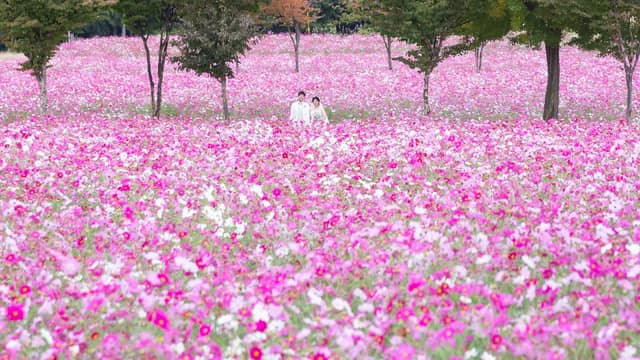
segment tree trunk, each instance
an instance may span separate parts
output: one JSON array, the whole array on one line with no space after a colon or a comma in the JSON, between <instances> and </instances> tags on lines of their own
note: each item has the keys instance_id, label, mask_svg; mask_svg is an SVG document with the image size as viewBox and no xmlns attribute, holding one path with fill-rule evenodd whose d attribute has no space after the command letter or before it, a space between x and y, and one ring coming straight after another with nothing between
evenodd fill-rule
<instances>
[{"instance_id":1,"label":"tree trunk","mask_svg":"<svg viewBox=\"0 0 640 360\"><path fill-rule=\"evenodd\" d=\"M558 118L559 108L559 81L560 73L559 50L560 49L559 44L553 44L545 43L545 48L548 71L547 86L546 90L543 117L545 121Z\"/></svg>"},{"instance_id":2,"label":"tree trunk","mask_svg":"<svg viewBox=\"0 0 640 360\"><path fill-rule=\"evenodd\" d=\"M431 72L432 71L429 71L424 73L424 77L423 96L423 113L426 114L430 114L432 110L431 110L429 102L429 80Z\"/></svg>"},{"instance_id":3,"label":"tree trunk","mask_svg":"<svg viewBox=\"0 0 640 360\"><path fill-rule=\"evenodd\" d=\"M221 81L222 100L223 108L223 112L225 121L228 121L229 119L228 101L227 98L227 81L226 77L222 77Z\"/></svg>"},{"instance_id":4,"label":"tree trunk","mask_svg":"<svg viewBox=\"0 0 640 360\"><path fill-rule=\"evenodd\" d=\"M40 75L36 75L36 79L38 83L39 89L40 90L39 97L40 111L42 115L46 115L48 111L48 99L47 90L46 67L41 71Z\"/></svg>"},{"instance_id":5,"label":"tree trunk","mask_svg":"<svg viewBox=\"0 0 640 360\"><path fill-rule=\"evenodd\" d=\"M296 21L295 24L295 41L294 45L295 51L295 70L297 74L299 71L299 55L300 35L301 32L300 23Z\"/></svg>"},{"instance_id":6,"label":"tree trunk","mask_svg":"<svg viewBox=\"0 0 640 360\"><path fill-rule=\"evenodd\" d=\"M389 70L393 70L392 59L391 49L392 43L392 37L387 35L382 35L383 40L387 54L388 68Z\"/></svg>"},{"instance_id":7,"label":"tree trunk","mask_svg":"<svg viewBox=\"0 0 640 360\"><path fill-rule=\"evenodd\" d=\"M122 37L126 37L126 26L123 22L122 27Z\"/></svg>"},{"instance_id":8,"label":"tree trunk","mask_svg":"<svg viewBox=\"0 0 640 360\"><path fill-rule=\"evenodd\" d=\"M153 113L154 118L159 118L160 116L162 101L162 87L164 74L164 70L166 62L168 51L168 47L170 36L168 33L161 33L160 43L159 48L158 57L157 80L157 89L155 107Z\"/></svg>"},{"instance_id":9,"label":"tree trunk","mask_svg":"<svg viewBox=\"0 0 640 360\"><path fill-rule=\"evenodd\" d=\"M235 68L236 75L239 71L239 67L240 63L239 59L236 59L235 62L235 67L236 69Z\"/></svg>"},{"instance_id":10,"label":"tree trunk","mask_svg":"<svg viewBox=\"0 0 640 360\"><path fill-rule=\"evenodd\" d=\"M475 68L477 72L480 72L482 68L483 51L486 43L485 42L481 42L479 46L475 49Z\"/></svg>"},{"instance_id":11,"label":"tree trunk","mask_svg":"<svg viewBox=\"0 0 640 360\"><path fill-rule=\"evenodd\" d=\"M151 56L150 51L148 45L148 37L144 36L142 38L144 46L147 64L147 70L149 83L150 87L151 107L151 113L153 114L155 110L156 106L155 95L155 87L151 65Z\"/></svg>"},{"instance_id":12,"label":"tree trunk","mask_svg":"<svg viewBox=\"0 0 640 360\"><path fill-rule=\"evenodd\" d=\"M631 121L633 110L632 106L633 86L633 69L625 66L625 76L627 89L626 104L625 118L627 122Z\"/></svg>"}]
</instances>

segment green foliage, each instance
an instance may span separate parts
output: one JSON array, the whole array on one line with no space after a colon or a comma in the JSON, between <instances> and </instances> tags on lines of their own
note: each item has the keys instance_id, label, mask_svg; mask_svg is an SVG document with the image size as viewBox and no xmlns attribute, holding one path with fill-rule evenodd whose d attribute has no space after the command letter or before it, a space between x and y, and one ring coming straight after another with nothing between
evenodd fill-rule
<instances>
[{"instance_id":1,"label":"green foliage","mask_svg":"<svg viewBox=\"0 0 640 360\"><path fill-rule=\"evenodd\" d=\"M473 13L471 10L475 2L471 0L433 0L429 1L389 0L377 0L368 2L377 10L372 17L373 21L382 34L387 35L400 39L417 46L416 50L410 50L407 55L396 59L419 71L428 74L442 61L447 58L458 54L469 49L471 42L465 39L453 44L444 43L450 36L456 34L462 26L471 22Z\"/></svg>"},{"instance_id":2,"label":"green foliage","mask_svg":"<svg viewBox=\"0 0 640 360\"><path fill-rule=\"evenodd\" d=\"M226 80L234 76L233 64L239 62L240 56L250 49L250 45L256 38L258 28L253 18L249 12L251 8L245 3L233 0L224 0L213 3L206 0L192 0L182 5L181 12L181 24L179 29L180 37L173 43L180 49L180 54L172 59L180 69L192 71L199 75L207 74L221 82L224 118L229 119L226 90Z\"/></svg>"},{"instance_id":3,"label":"green foliage","mask_svg":"<svg viewBox=\"0 0 640 360\"><path fill-rule=\"evenodd\" d=\"M344 0L312 0L311 5L318 10L319 17L315 22L311 24L312 31L317 32L322 32L335 33L345 25L342 20L345 13L348 10Z\"/></svg>"},{"instance_id":4,"label":"green foliage","mask_svg":"<svg viewBox=\"0 0 640 360\"><path fill-rule=\"evenodd\" d=\"M591 1L583 0L586 6L583 8L588 16L588 21L579 22L577 28L578 36L571 42L589 50L595 50L604 56L611 55L623 64L627 89L625 118L630 122L633 111L633 77L640 55L640 0L629 0Z\"/></svg>"},{"instance_id":5,"label":"green foliage","mask_svg":"<svg viewBox=\"0 0 640 360\"><path fill-rule=\"evenodd\" d=\"M98 18L94 21L84 26L78 31L74 33L78 37L88 38L96 36L107 36L120 35L122 31L122 15L112 7L99 13Z\"/></svg>"},{"instance_id":6,"label":"green foliage","mask_svg":"<svg viewBox=\"0 0 640 360\"><path fill-rule=\"evenodd\" d=\"M493 40L502 38L511 31L512 21L512 14L507 2L507 0L497 0L495 1L476 1L472 8L471 21L463 25L459 29L459 35L472 37L474 41L477 45Z\"/></svg>"},{"instance_id":7,"label":"green foliage","mask_svg":"<svg viewBox=\"0 0 640 360\"><path fill-rule=\"evenodd\" d=\"M517 35L512 38L513 41L525 44L535 48L539 47L543 43L553 46L559 46L562 40L563 31L575 29L578 24L583 21L588 21L588 13L584 11L587 4L601 2L598 0L507 0L508 8L512 15L512 30L516 31Z\"/></svg>"},{"instance_id":8,"label":"green foliage","mask_svg":"<svg viewBox=\"0 0 640 360\"><path fill-rule=\"evenodd\" d=\"M361 24L360 33L370 33L381 32L381 30L385 25L385 23L388 19L382 12L382 2L378 0L347 0L347 5L348 11L344 13L342 17L343 22L348 23L348 22ZM389 26L393 26L393 24L386 24Z\"/></svg>"},{"instance_id":9,"label":"green foliage","mask_svg":"<svg viewBox=\"0 0 640 360\"><path fill-rule=\"evenodd\" d=\"M117 11L122 14L124 23L132 34L139 36L142 40L144 46L147 65L147 71L150 90L150 101L153 117L160 117L162 106L162 89L166 59L168 55L168 50L170 39L170 35L178 21L177 10L179 2L171 0L120 0L116 8ZM157 73L154 79L151 61L151 53L148 43L149 36L159 33L160 37L158 50Z\"/></svg>"},{"instance_id":10,"label":"green foliage","mask_svg":"<svg viewBox=\"0 0 640 360\"><path fill-rule=\"evenodd\" d=\"M168 32L172 30L177 20L176 13L176 7L179 1L165 0L120 0L115 9L123 15L122 20L132 34L140 36L147 36L159 32Z\"/></svg>"},{"instance_id":11,"label":"green foliage","mask_svg":"<svg viewBox=\"0 0 640 360\"><path fill-rule=\"evenodd\" d=\"M577 28L578 36L571 42L588 50L594 50L605 56L610 55L623 62L634 55L640 53L640 0L612 0L610 1L594 1L589 8L589 21L581 22Z\"/></svg>"},{"instance_id":12,"label":"green foliage","mask_svg":"<svg viewBox=\"0 0 640 360\"><path fill-rule=\"evenodd\" d=\"M21 70L28 71L37 79L40 91L40 111L44 114L48 109L48 103L46 79L46 71L50 60L55 54L59 44L64 40L67 32L78 28L95 18L97 13L100 9L113 4L116 0L0 0L0 41L5 41L10 44L13 50L22 53L27 57L27 61L21 64Z\"/></svg>"},{"instance_id":13,"label":"green foliage","mask_svg":"<svg viewBox=\"0 0 640 360\"><path fill-rule=\"evenodd\" d=\"M205 0L195 0L186 5L181 14L182 20L179 31L181 37L173 43L180 49L180 55L171 59L178 63L180 69L194 71L197 75L207 74L219 80L225 78L232 78L234 74L232 64L239 60L240 56L250 49L250 42L256 35L256 27L252 17L241 11L236 5L230 5L231 1L219 1L213 4Z\"/></svg>"},{"instance_id":14,"label":"green foliage","mask_svg":"<svg viewBox=\"0 0 640 360\"><path fill-rule=\"evenodd\" d=\"M0 4L0 34L2 34L2 40L10 44L13 50L23 53L29 59L21 65L23 70L30 71L38 78L43 76L49 61L55 54L57 47L65 38L67 32L78 28L95 18L98 10L115 2L106 0L2 0Z\"/></svg>"}]
</instances>

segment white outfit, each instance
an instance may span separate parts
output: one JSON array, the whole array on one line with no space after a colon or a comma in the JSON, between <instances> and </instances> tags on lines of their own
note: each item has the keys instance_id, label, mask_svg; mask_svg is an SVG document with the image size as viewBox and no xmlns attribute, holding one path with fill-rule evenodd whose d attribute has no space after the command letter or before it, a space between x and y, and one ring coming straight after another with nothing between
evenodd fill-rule
<instances>
[{"instance_id":1,"label":"white outfit","mask_svg":"<svg viewBox=\"0 0 640 360\"><path fill-rule=\"evenodd\" d=\"M310 104L302 101L295 101L291 106L290 116L290 120L297 123L308 124L310 123Z\"/></svg>"},{"instance_id":2,"label":"white outfit","mask_svg":"<svg viewBox=\"0 0 640 360\"><path fill-rule=\"evenodd\" d=\"M311 120L315 122L328 122L328 117L322 105L320 104L317 108L313 105L311 106L310 115Z\"/></svg>"}]
</instances>

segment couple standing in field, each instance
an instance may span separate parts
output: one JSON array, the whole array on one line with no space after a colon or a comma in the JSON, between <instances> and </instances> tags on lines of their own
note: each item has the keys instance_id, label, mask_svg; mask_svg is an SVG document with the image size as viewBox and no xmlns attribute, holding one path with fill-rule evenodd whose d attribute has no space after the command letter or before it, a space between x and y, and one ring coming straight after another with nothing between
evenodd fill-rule
<instances>
[{"instance_id":1,"label":"couple standing in field","mask_svg":"<svg viewBox=\"0 0 640 360\"><path fill-rule=\"evenodd\" d=\"M313 122L319 122L328 123L328 117L318 97L313 97L312 104L310 104L304 101L306 96L305 91L301 91L298 93L297 100L291 105L290 120L295 123L305 125L309 125Z\"/></svg>"}]
</instances>

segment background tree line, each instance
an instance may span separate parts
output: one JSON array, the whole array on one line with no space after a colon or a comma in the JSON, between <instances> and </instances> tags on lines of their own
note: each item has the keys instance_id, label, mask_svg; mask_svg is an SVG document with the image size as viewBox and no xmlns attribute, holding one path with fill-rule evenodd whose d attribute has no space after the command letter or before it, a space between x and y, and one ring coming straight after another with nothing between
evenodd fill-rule
<instances>
[{"instance_id":1,"label":"background tree line","mask_svg":"<svg viewBox=\"0 0 640 360\"><path fill-rule=\"evenodd\" d=\"M626 98L625 117L630 120L633 112L632 103L633 77L640 53L640 0L218 0L214 1L196 0L1 0L0 5L0 40L28 57L21 69L32 72L40 87L41 112L47 111L46 69L58 46L69 30L82 37L98 35L126 35L139 37L145 49L148 75L151 113L157 118L161 111L163 74L168 56L168 46L173 43L180 51L180 55L168 60L176 62L181 69L209 75L221 83L224 118L229 117L226 95L226 81L234 76L233 63L237 67L241 57L263 33L284 32L289 34L294 56L294 70L300 72L299 51L303 33L315 32L349 34L356 32L379 33L390 72L395 61L403 63L423 74L424 83L422 95L424 113L431 112L429 93L430 75L444 59L474 50L476 69L481 72L484 46L488 42L506 38L513 42L544 50L547 63L547 86L544 96L543 120L559 117L560 48L566 44L578 46L618 60L625 74ZM398 57L392 57L394 42L399 40L413 45L413 49ZM148 38L156 34L161 38L156 52L150 49Z\"/></svg>"}]
</instances>

